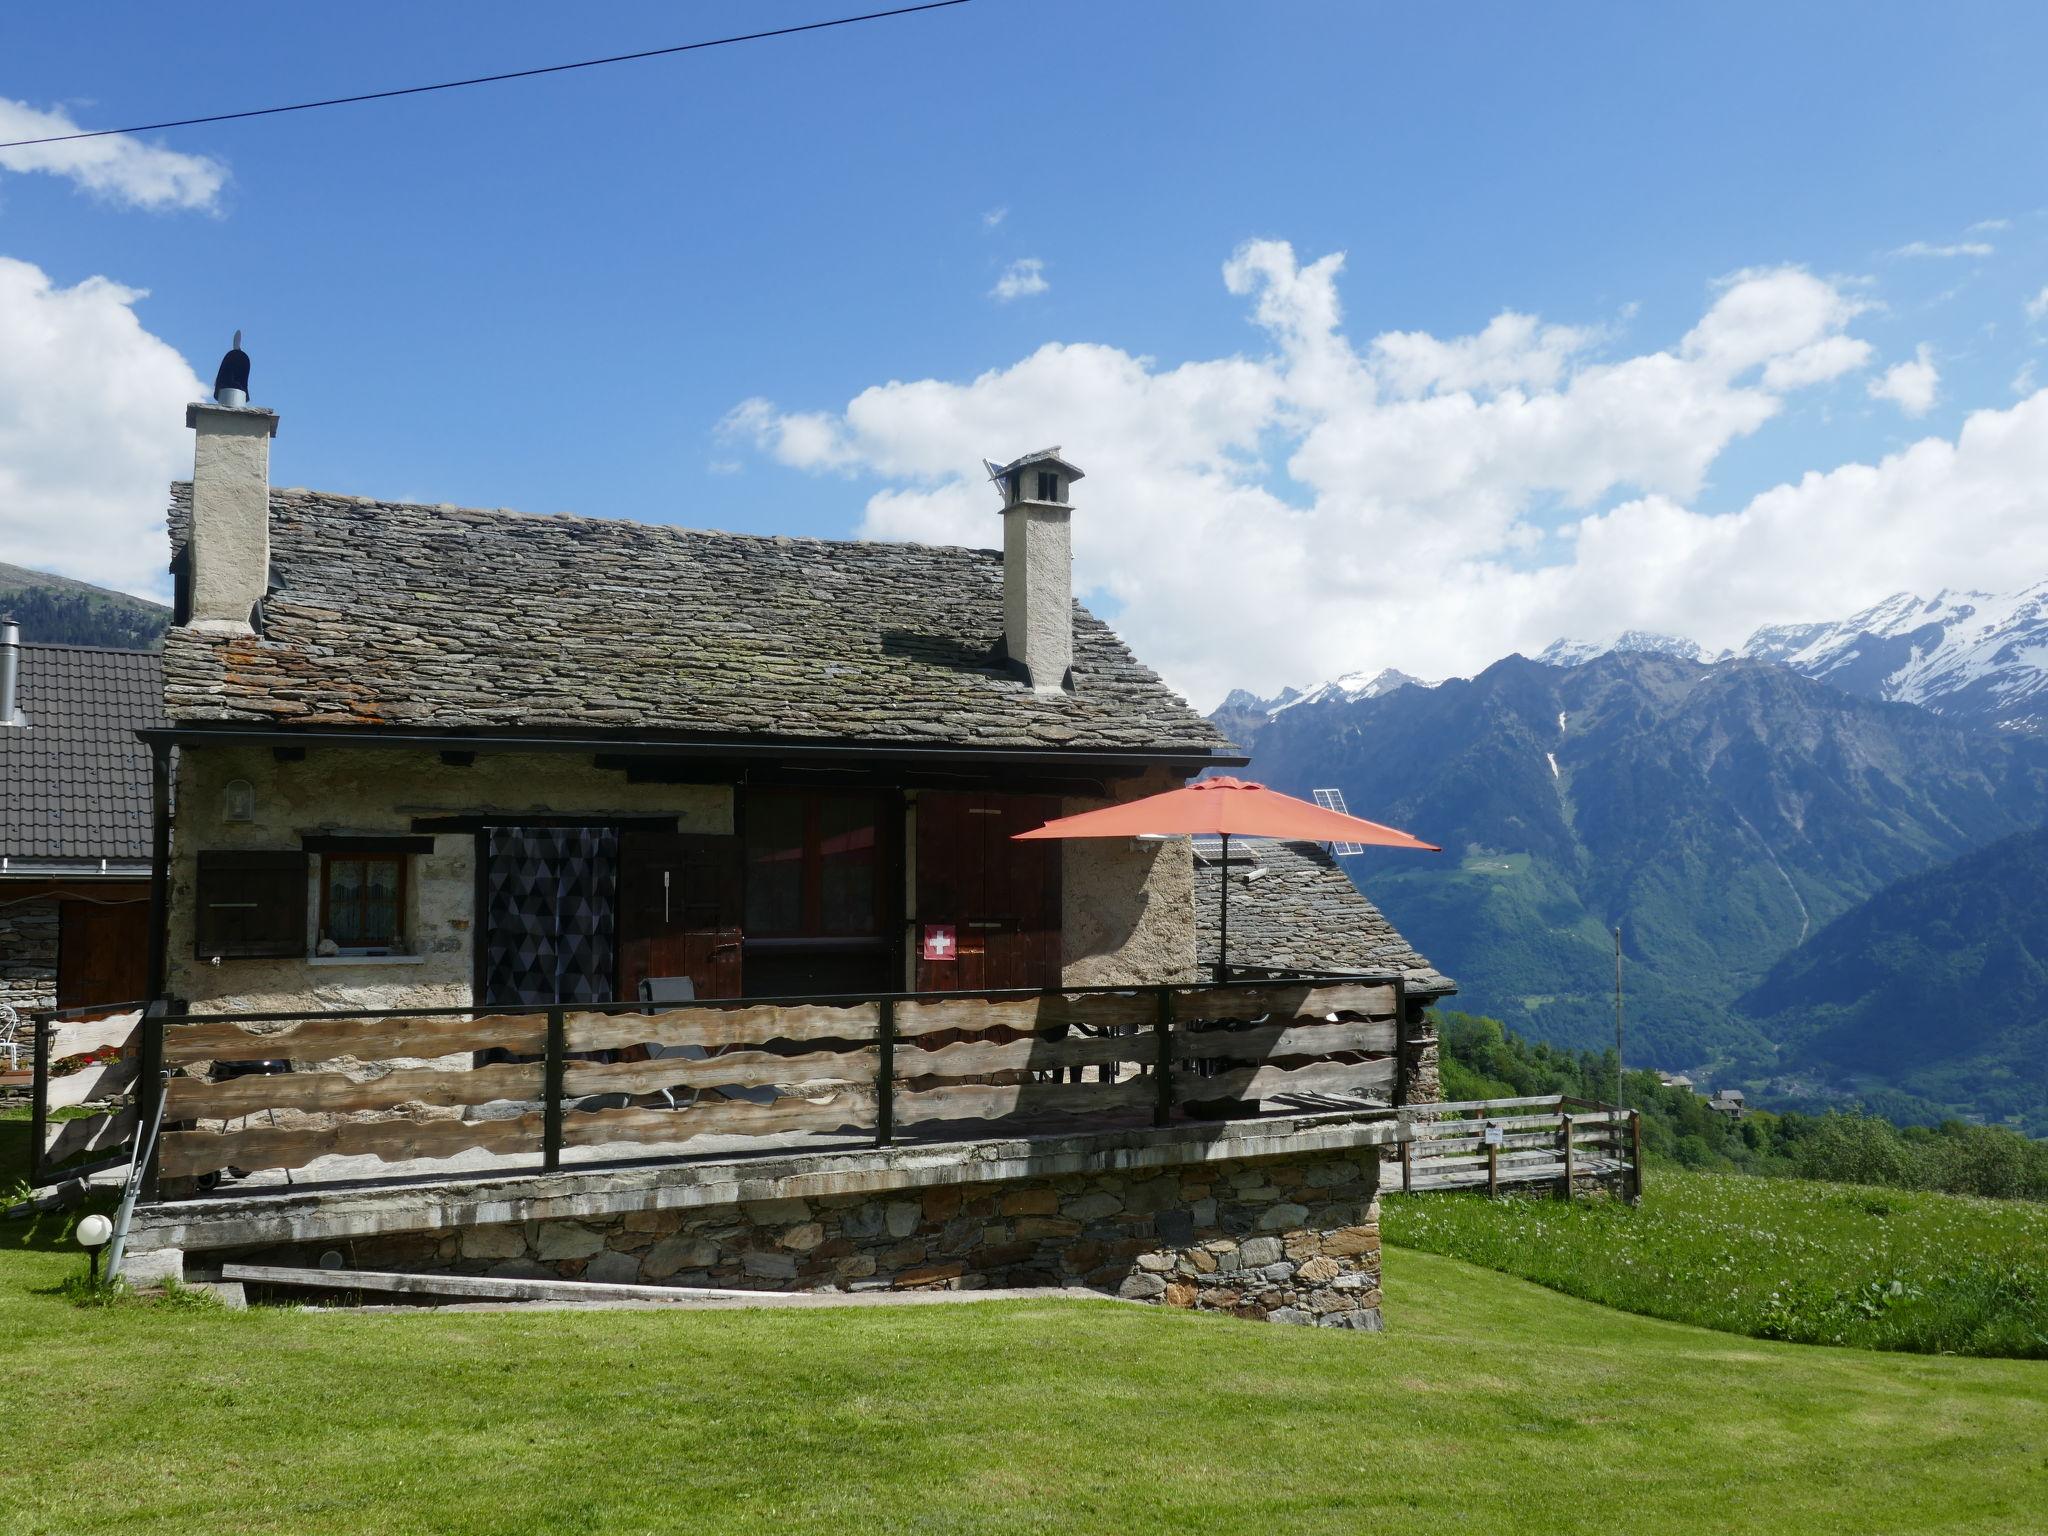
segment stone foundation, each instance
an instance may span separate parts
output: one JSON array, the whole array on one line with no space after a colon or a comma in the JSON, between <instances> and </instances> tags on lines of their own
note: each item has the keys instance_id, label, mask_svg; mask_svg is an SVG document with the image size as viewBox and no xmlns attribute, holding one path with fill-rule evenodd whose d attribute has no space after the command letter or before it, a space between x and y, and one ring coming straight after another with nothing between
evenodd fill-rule
<instances>
[{"instance_id":1,"label":"stone foundation","mask_svg":"<svg viewBox=\"0 0 2048 1536\"><path fill-rule=\"evenodd\" d=\"M1381 1327L1377 1149L1368 1147L1264 1159L1100 1171L869 1193L759 1199L589 1217L474 1224L243 1250L236 1257L256 1262L309 1265L333 1247L355 1268L766 1290L892 1289L1074 1286L1157 1304L1220 1311L1251 1319L1375 1330Z\"/></svg>"}]
</instances>

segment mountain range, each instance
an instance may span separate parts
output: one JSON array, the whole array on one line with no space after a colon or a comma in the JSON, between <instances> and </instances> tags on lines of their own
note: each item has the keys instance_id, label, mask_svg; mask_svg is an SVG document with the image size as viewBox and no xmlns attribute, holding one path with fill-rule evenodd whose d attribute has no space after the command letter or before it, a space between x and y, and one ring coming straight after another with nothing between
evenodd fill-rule
<instances>
[{"instance_id":1,"label":"mountain range","mask_svg":"<svg viewBox=\"0 0 2048 1536\"><path fill-rule=\"evenodd\" d=\"M2039 1063L2048 1057L2048 1026L2028 966L2048 955L2048 917L2018 870L2039 853L2021 841L2000 869L2015 894L2000 903L1959 905L1980 848L2036 832L2048 818L2048 737L2041 733L2039 673L2048 641L2048 583L2012 598L1898 599L1838 623L1761 630L1742 654L1710 657L1685 643L1643 634L1501 661L1472 678L1420 685L1382 673L1342 678L1276 701L1235 694L1214 717L1252 750L1254 776L1294 793L1336 785L1359 814L1396 823L1447 847L1438 857L1372 850L1343 862L1410 939L1462 985L1460 1004L1559 1044L1594 1048L1613 1040L1613 927L1622 927L1631 1058L1803 1104L1858 1097L1908 1119L1954 1111L2048 1129ZM1918 1053L1885 1047L1863 1021L1886 1015L1886 968L1845 958L1831 971L1813 957L1872 955L1931 901L1978 914L1956 964L2012 981L1995 987L1953 973L1954 997L1925 1018ZM1932 897L1911 884L1954 868ZM1889 942L1899 955L1929 952L1903 935ZM1841 991L1856 974L1870 977L1868 994Z\"/></svg>"},{"instance_id":2,"label":"mountain range","mask_svg":"<svg viewBox=\"0 0 2048 1536\"><path fill-rule=\"evenodd\" d=\"M1962 724L2048 736L2048 580L2011 594L1942 591L1926 599L1902 593L1842 620L1762 626L1738 649L1714 652L1686 637L1635 629L1597 640L1559 639L1535 658L1552 666L1575 666L1611 653L1662 655L1708 664L1742 660L1771 661L1862 698L1915 704ZM1368 698L1401 686L1436 686L1395 669L1342 675L1305 689L1289 688L1269 700L1242 689L1232 692L1211 718L1233 730L1233 739L1249 747L1269 716L1303 702Z\"/></svg>"},{"instance_id":3,"label":"mountain range","mask_svg":"<svg viewBox=\"0 0 2048 1536\"><path fill-rule=\"evenodd\" d=\"M171 615L168 607L81 581L0 562L0 613L16 618L24 641L130 649L159 649Z\"/></svg>"}]
</instances>

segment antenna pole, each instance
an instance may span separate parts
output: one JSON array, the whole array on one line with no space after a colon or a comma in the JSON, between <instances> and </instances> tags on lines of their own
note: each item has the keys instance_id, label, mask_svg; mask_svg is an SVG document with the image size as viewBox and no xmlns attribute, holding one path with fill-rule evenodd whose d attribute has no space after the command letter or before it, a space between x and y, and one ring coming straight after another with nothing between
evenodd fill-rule
<instances>
[{"instance_id":1,"label":"antenna pole","mask_svg":"<svg viewBox=\"0 0 2048 1536\"><path fill-rule=\"evenodd\" d=\"M1622 1059L1624 1018L1622 932L1618 924L1613 928L1615 973L1616 1104L1617 1108L1626 1108L1623 1093Z\"/></svg>"}]
</instances>

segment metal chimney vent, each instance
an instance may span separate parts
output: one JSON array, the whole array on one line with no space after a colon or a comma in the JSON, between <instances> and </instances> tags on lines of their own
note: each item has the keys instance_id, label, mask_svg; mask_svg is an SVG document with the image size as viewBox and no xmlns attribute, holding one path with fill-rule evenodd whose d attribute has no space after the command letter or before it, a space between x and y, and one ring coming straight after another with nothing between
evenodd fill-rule
<instances>
[{"instance_id":1,"label":"metal chimney vent","mask_svg":"<svg viewBox=\"0 0 2048 1536\"><path fill-rule=\"evenodd\" d=\"M224 407L239 408L247 405L250 370L250 359L242 349L242 334L238 329L234 334L232 347L224 356L218 369L213 392L216 403Z\"/></svg>"}]
</instances>

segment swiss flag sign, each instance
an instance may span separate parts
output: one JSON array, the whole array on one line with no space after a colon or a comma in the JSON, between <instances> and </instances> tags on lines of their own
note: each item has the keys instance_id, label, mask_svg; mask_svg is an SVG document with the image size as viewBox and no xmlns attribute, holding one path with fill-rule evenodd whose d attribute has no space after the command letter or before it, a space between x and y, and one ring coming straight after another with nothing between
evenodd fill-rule
<instances>
[{"instance_id":1,"label":"swiss flag sign","mask_svg":"<svg viewBox=\"0 0 2048 1536\"><path fill-rule=\"evenodd\" d=\"M924 924L923 929L922 958L929 961L950 961L956 959L957 949L955 927L951 924Z\"/></svg>"}]
</instances>

